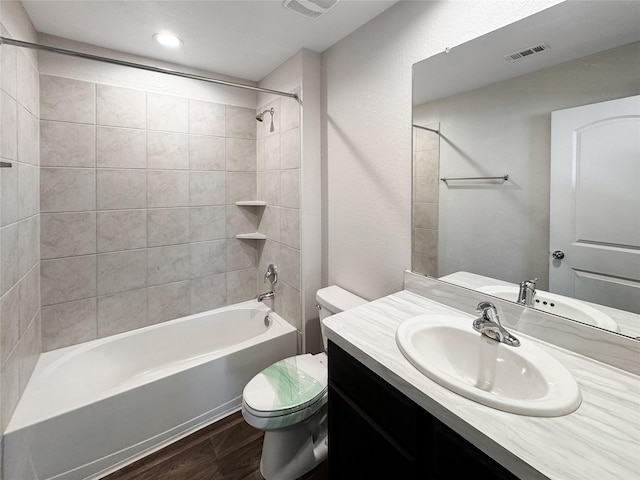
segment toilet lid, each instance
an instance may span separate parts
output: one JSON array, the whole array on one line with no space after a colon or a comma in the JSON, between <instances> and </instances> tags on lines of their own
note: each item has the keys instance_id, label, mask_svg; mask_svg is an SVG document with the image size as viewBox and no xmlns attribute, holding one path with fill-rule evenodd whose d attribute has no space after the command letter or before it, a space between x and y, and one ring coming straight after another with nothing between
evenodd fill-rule
<instances>
[{"instance_id":1,"label":"toilet lid","mask_svg":"<svg viewBox=\"0 0 640 480\"><path fill-rule=\"evenodd\" d=\"M327 388L327 369L326 364L321 363L319 358L310 354L306 354L287 358L271 365L252 378L245 387L243 393L244 403L255 413L270 416L288 413L302 409L323 396Z\"/></svg>"}]
</instances>

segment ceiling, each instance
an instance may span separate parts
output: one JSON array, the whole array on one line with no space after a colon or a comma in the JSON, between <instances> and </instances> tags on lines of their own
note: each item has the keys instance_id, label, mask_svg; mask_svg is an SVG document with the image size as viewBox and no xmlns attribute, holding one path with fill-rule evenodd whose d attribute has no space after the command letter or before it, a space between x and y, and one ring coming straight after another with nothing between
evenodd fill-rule
<instances>
[{"instance_id":1,"label":"ceiling","mask_svg":"<svg viewBox=\"0 0 640 480\"><path fill-rule=\"evenodd\" d=\"M368 0L342 0L324 15L316 19L307 18L283 7L281 0L192 1L188 0L141 1L135 0L121 1L86 0L82 1L24 0L23 4L37 31L127 53L258 82L303 47L320 53L393 5L396 1ZM167 49L153 40L152 35L163 30L173 31L185 43L177 49Z\"/></svg>"},{"instance_id":2,"label":"ceiling","mask_svg":"<svg viewBox=\"0 0 640 480\"><path fill-rule=\"evenodd\" d=\"M418 105L535 71L640 40L640 1L609 2L567 1L556 5L466 43L415 64L413 68L413 104ZM540 44L545 43L551 48L539 54L529 56L514 62L507 61L503 56Z\"/></svg>"}]
</instances>

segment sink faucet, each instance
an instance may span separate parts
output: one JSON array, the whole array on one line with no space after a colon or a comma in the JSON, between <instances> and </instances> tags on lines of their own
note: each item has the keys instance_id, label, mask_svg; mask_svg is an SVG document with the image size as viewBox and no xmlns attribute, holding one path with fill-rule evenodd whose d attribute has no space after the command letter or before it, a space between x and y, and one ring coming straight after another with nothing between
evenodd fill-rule
<instances>
[{"instance_id":1,"label":"sink faucet","mask_svg":"<svg viewBox=\"0 0 640 480\"><path fill-rule=\"evenodd\" d=\"M260 294L257 297L257 301L261 302L267 299L273 299L275 295L273 288L273 286L277 283L278 279L277 267L273 264L269 264L264 277L264 284L268 280L272 286L272 291Z\"/></svg>"},{"instance_id":2,"label":"sink faucet","mask_svg":"<svg viewBox=\"0 0 640 480\"><path fill-rule=\"evenodd\" d=\"M536 283L538 280L537 278L532 280L526 280L521 282L519 288L519 292L517 300L517 303L527 306L533 306L536 293Z\"/></svg>"},{"instance_id":3,"label":"sink faucet","mask_svg":"<svg viewBox=\"0 0 640 480\"><path fill-rule=\"evenodd\" d=\"M477 311L481 313L481 317L473 321L473 328L482 334L494 340L498 341L507 345L516 347L520 345L520 341L506 330L502 325L496 308L494 304L485 301L478 304Z\"/></svg>"}]
</instances>

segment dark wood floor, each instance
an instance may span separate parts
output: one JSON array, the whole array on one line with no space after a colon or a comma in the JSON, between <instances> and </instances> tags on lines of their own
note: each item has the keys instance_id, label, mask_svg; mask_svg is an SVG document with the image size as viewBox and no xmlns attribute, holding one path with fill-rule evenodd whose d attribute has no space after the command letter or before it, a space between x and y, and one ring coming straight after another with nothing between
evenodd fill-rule
<instances>
[{"instance_id":1,"label":"dark wood floor","mask_svg":"<svg viewBox=\"0 0 640 480\"><path fill-rule=\"evenodd\" d=\"M259 468L263 436L263 432L253 428L244 421L239 411L170 445L103 478L105 480L263 480ZM304 476L299 480L328 480L326 461Z\"/></svg>"}]
</instances>

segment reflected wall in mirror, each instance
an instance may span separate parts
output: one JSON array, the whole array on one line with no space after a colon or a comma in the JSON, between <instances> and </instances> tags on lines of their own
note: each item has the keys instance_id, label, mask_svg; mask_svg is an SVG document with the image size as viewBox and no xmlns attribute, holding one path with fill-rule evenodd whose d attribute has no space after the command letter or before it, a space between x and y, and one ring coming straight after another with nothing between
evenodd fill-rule
<instances>
[{"instance_id":1,"label":"reflected wall in mirror","mask_svg":"<svg viewBox=\"0 0 640 480\"><path fill-rule=\"evenodd\" d=\"M564 2L525 19L414 65L413 122L413 209L412 270L471 288L489 290L491 294L516 301L520 281L537 278L537 301L533 307L633 337L640 337L640 209L630 208L637 213L620 217L631 233L614 249L626 251L626 272L604 282L600 273L574 270L569 288L557 290L553 280L554 268L571 264L575 257L551 259L550 230L551 204L552 112L640 95L640 2L603 1L599 2ZM622 181L621 170L605 152L603 161L611 168L598 169L599 180L592 185L607 186L614 192L626 185L629 190L623 202L640 202L640 160L628 167ZM601 239L582 238L574 217L566 227L577 243L583 242L594 255L606 245ZM569 189L583 195L579 162L569 159L575 171ZM541 53L525 54L518 60L504 57L542 44ZM631 116L638 125L640 110ZM603 215L617 215L614 210Z\"/></svg>"}]
</instances>

